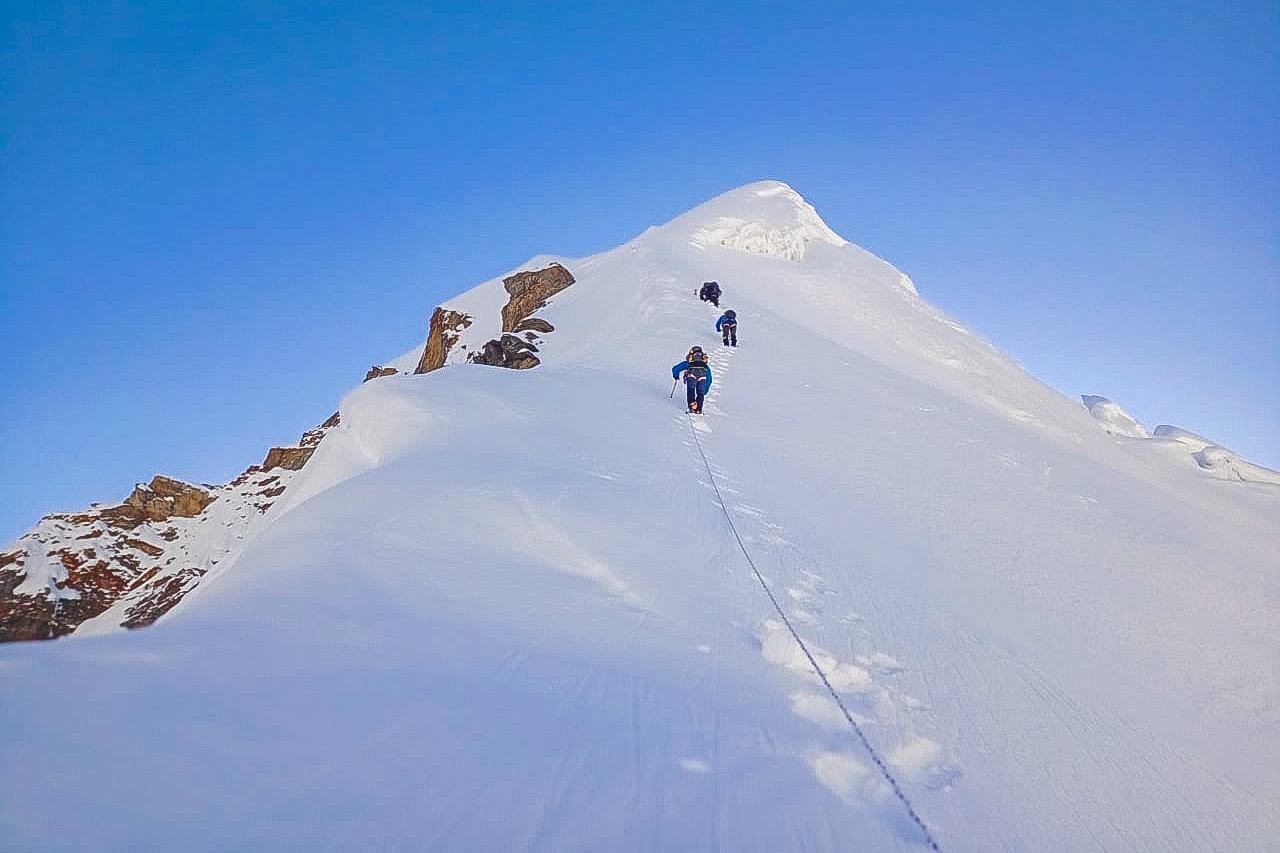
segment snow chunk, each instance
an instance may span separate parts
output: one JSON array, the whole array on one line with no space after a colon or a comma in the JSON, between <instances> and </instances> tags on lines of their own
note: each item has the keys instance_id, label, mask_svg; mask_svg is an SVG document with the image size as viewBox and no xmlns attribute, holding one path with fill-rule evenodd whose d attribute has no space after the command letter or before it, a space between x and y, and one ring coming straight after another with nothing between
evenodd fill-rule
<instances>
[{"instance_id":1,"label":"snow chunk","mask_svg":"<svg viewBox=\"0 0 1280 853\"><path fill-rule=\"evenodd\" d=\"M1275 484L1280 484L1280 473L1245 460L1233 451L1195 433L1171 425L1159 425L1152 431L1155 438L1184 445L1201 469L1220 479L1236 481Z\"/></svg>"},{"instance_id":2,"label":"snow chunk","mask_svg":"<svg viewBox=\"0 0 1280 853\"><path fill-rule=\"evenodd\" d=\"M817 678L808 656L787 627L779 620L765 619L760 636L763 656L767 661L793 671ZM835 656L820 647L810 644L809 648L815 662L821 669L833 689L843 692L852 691L857 692L873 688L872 679L868 671L854 664L839 661Z\"/></svg>"},{"instance_id":3,"label":"snow chunk","mask_svg":"<svg viewBox=\"0 0 1280 853\"><path fill-rule=\"evenodd\" d=\"M798 692L791 695L791 711L803 719L827 729L842 730L849 725L840 707L829 697L821 694L805 692ZM860 719L856 722L864 722Z\"/></svg>"},{"instance_id":4,"label":"snow chunk","mask_svg":"<svg viewBox=\"0 0 1280 853\"><path fill-rule=\"evenodd\" d=\"M891 751L887 757L888 762L900 778L923 785L933 790L944 789L962 774L959 767L945 762L943 748L936 742L924 737L917 737Z\"/></svg>"},{"instance_id":5,"label":"snow chunk","mask_svg":"<svg viewBox=\"0 0 1280 853\"><path fill-rule=\"evenodd\" d=\"M1106 431L1110 434L1136 438L1147 438L1151 436L1142 424L1127 413L1118 405L1105 397L1090 395L1081 395L1085 406L1093 417L1098 420Z\"/></svg>"},{"instance_id":6,"label":"snow chunk","mask_svg":"<svg viewBox=\"0 0 1280 853\"><path fill-rule=\"evenodd\" d=\"M1222 479L1275 484L1280 484L1280 473L1244 460L1226 448L1211 445L1191 454L1201 468Z\"/></svg>"},{"instance_id":7,"label":"snow chunk","mask_svg":"<svg viewBox=\"0 0 1280 853\"><path fill-rule=\"evenodd\" d=\"M1172 440L1187 445L1193 453L1211 446L1216 446L1216 443L1189 431L1171 425L1158 425L1152 432L1152 436Z\"/></svg>"},{"instance_id":8,"label":"snow chunk","mask_svg":"<svg viewBox=\"0 0 1280 853\"><path fill-rule=\"evenodd\" d=\"M810 765L815 775L822 784L842 798L849 799L865 793L866 786L879 784L879 779L872 775L867 765L848 753L822 752L810 759Z\"/></svg>"}]
</instances>

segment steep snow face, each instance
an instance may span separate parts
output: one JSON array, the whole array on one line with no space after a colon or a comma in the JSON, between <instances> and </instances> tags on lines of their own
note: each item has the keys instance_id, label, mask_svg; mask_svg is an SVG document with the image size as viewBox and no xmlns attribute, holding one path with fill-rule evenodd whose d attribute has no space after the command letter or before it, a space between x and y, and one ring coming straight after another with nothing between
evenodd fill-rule
<instances>
[{"instance_id":1,"label":"steep snow face","mask_svg":"<svg viewBox=\"0 0 1280 853\"><path fill-rule=\"evenodd\" d=\"M577 279L537 314L552 324L533 371L510 371L456 362L429 374L387 376L352 390L340 418L237 563L150 630L129 635L0 649L0 717L22 722L0 730L0 753L24 771L0 781L0 834L16 848L582 850L922 850L1019 850L1270 851L1280 823L1279 673L1280 596L1274 581L1279 487L1222 481L1158 442L1109 437L1082 406L1056 393L904 286L901 272L852 245L811 238L798 259L692 238L725 216L779 230L796 206L770 183L733 191L608 253L564 262ZM710 351L715 378L703 417L686 416L670 370L694 342ZM505 295L497 278L448 303L475 316L491 338ZM719 312L693 294L714 278L739 316L739 348L722 347L712 328Z\"/></svg>"}]
</instances>

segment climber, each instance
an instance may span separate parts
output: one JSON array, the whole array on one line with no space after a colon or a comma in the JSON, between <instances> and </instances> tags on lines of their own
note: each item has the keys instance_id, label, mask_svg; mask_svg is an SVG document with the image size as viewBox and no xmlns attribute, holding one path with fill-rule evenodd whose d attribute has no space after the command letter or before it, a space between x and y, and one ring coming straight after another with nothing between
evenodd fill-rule
<instances>
[{"instance_id":1,"label":"climber","mask_svg":"<svg viewBox=\"0 0 1280 853\"><path fill-rule=\"evenodd\" d=\"M687 412L702 414L705 395L709 389L712 381L712 374L705 354L700 346L694 346L690 350L685 360L673 366L672 371L673 380L684 379L687 391Z\"/></svg>"},{"instance_id":2,"label":"climber","mask_svg":"<svg viewBox=\"0 0 1280 853\"><path fill-rule=\"evenodd\" d=\"M703 284L699 292L699 298L703 301L710 301L714 306L718 307L718 301L721 294L720 287L717 282L711 281Z\"/></svg>"},{"instance_id":3,"label":"climber","mask_svg":"<svg viewBox=\"0 0 1280 853\"><path fill-rule=\"evenodd\" d=\"M735 311L730 309L725 311L723 315L716 321L716 330L722 333L723 345L736 347L737 343L736 334L737 323Z\"/></svg>"}]
</instances>

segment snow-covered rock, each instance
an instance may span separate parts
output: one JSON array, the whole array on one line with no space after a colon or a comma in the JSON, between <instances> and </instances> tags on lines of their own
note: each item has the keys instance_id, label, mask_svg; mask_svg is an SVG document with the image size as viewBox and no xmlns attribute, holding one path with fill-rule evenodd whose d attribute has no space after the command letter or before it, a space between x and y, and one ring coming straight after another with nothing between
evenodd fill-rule
<instances>
[{"instance_id":1,"label":"snow-covered rock","mask_svg":"<svg viewBox=\"0 0 1280 853\"><path fill-rule=\"evenodd\" d=\"M124 502L114 505L97 505L78 513L52 513L0 554L0 642L49 639L74 632L87 634L149 626L181 602L208 574L233 563L246 541L269 521L269 512L330 427L337 425L337 416L304 435L298 447L272 447L261 465L252 466L225 485L200 487L158 474L148 485L138 484Z\"/></svg>"}]
</instances>

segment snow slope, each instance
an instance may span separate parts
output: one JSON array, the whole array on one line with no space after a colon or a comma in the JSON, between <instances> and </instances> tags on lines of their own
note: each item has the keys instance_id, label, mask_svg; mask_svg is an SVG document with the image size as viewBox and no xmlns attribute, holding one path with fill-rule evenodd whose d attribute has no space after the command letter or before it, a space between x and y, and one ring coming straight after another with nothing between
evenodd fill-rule
<instances>
[{"instance_id":1,"label":"snow slope","mask_svg":"<svg viewBox=\"0 0 1280 853\"><path fill-rule=\"evenodd\" d=\"M1222 480L1151 442L1117 441L1089 414L920 298L902 273L835 235L789 186L770 181L737 189L610 252L564 263L578 280L538 313L557 327L540 344L541 367L517 372L457 362L427 375L386 377L355 388L341 404L341 418L231 570L204 584L155 627L139 633L0 647L1 752L15 769L0 782L0 839L12 849L357 850L753 850L1272 851L1280 834L1280 588L1276 580L1280 487ZM694 342L709 348L716 377L705 416L691 420L669 396L671 367ZM448 303L477 317L455 354L494 335L505 295L497 278ZM739 316L740 348L719 347L714 310L693 297L697 284L714 278Z\"/></svg>"}]
</instances>

